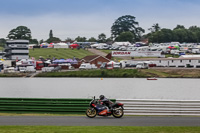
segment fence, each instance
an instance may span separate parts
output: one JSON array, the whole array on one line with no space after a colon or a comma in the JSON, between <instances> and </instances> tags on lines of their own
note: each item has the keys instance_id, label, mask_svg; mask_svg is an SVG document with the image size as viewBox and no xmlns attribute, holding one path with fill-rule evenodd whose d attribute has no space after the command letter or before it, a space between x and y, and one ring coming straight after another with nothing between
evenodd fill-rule
<instances>
[{"instance_id":1,"label":"fence","mask_svg":"<svg viewBox=\"0 0 200 133\"><path fill-rule=\"evenodd\" d=\"M190 100L179 100L181 101L173 100L135 100L132 99L128 100L117 100L117 102L119 102L124 103L125 113L127 115L193 115L197 116L200 115L200 101Z\"/></svg>"},{"instance_id":2,"label":"fence","mask_svg":"<svg viewBox=\"0 0 200 133\"><path fill-rule=\"evenodd\" d=\"M77 114L82 114L85 112L89 105L89 101L90 103L91 99L49 99L31 98L0 98L0 112L5 112L24 113L52 113Z\"/></svg>"},{"instance_id":3,"label":"fence","mask_svg":"<svg viewBox=\"0 0 200 133\"><path fill-rule=\"evenodd\" d=\"M59 99L39 98L0 98L0 112L26 113L53 113L74 114L84 114L86 110L89 106L89 101L90 103L91 99ZM200 114L200 101L196 100L179 100L181 101L173 100L142 100L124 99L118 100L112 99L113 102L120 102L124 104L125 111L125 115L194 115L199 116Z\"/></svg>"}]
</instances>

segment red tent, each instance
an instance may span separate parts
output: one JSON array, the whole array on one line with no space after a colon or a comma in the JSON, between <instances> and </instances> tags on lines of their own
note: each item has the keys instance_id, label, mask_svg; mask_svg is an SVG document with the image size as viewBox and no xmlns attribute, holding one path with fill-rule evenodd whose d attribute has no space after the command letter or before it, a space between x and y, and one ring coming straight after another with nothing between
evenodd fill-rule
<instances>
[{"instance_id":1,"label":"red tent","mask_svg":"<svg viewBox=\"0 0 200 133\"><path fill-rule=\"evenodd\" d=\"M80 46L77 44L72 44L71 43L70 48L76 48Z\"/></svg>"}]
</instances>

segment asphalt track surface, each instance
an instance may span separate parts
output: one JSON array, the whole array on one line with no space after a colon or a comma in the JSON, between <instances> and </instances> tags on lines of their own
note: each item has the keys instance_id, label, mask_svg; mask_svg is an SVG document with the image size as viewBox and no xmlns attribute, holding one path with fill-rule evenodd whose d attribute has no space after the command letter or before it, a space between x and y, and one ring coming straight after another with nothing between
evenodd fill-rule
<instances>
[{"instance_id":1,"label":"asphalt track surface","mask_svg":"<svg viewBox=\"0 0 200 133\"><path fill-rule=\"evenodd\" d=\"M165 116L125 116L119 119L109 116L111 117L104 117L88 118L85 116L0 116L0 125L22 125L26 126L35 125L42 126L40 125L55 126L200 126L200 117L193 117Z\"/></svg>"}]
</instances>

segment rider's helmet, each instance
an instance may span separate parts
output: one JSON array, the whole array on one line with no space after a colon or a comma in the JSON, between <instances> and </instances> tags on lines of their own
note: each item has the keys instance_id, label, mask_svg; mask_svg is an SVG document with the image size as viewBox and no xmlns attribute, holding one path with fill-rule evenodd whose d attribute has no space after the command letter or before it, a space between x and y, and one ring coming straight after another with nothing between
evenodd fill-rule
<instances>
[{"instance_id":1,"label":"rider's helmet","mask_svg":"<svg viewBox=\"0 0 200 133\"><path fill-rule=\"evenodd\" d=\"M104 95L100 95L99 98L101 100L102 100L106 97Z\"/></svg>"}]
</instances>

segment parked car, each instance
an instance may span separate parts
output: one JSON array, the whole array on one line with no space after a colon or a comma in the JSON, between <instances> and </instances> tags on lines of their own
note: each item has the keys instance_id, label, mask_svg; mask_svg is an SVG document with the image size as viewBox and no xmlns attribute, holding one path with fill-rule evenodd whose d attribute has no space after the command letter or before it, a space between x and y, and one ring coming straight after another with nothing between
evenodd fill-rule
<instances>
[{"instance_id":1,"label":"parked car","mask_svg":"<svg viewBox=\"0 0 200 133\"><path fill-rule=\"evenodd\" d=\"M118 49L120 50L124 50L123 51L127 50L127 47L126 46L122 46Z\"/></svg>"},{"instance_id":2,"label":"parked car","mask_svg":"<svg viewBox=\"0 0 200 133\"><path fill-rule=\"evenodd\" d=\"M113 47L109 48L111 50L119 50L119 46L111 46Z\"/></svg>"},{"instance_id":3,"label":"parked car","mask_svg":"<svg viewBox=\"0 0 200 133\"><path fill-rule=\"evenodd\" d=\"M107 62L103 62L100 67L100 69L106 69L107 65Z\"/></svg>"}]
</instances>

